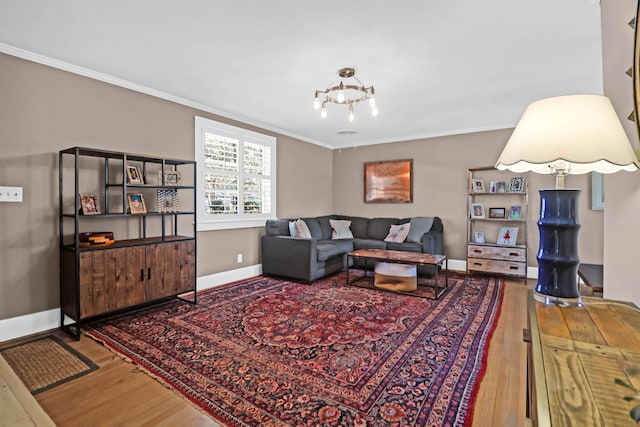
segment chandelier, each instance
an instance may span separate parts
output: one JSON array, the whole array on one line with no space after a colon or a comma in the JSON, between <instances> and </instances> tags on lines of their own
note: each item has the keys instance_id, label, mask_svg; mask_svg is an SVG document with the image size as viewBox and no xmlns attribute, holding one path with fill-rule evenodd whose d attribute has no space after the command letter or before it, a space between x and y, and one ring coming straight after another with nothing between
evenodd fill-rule
<instances>
[{"instance_id":1,"label":"chandelier","mask_svg":"<svg viewBox=\"0 0 640 427\"><path fill-rule=\"evenodd\" d=\"M326 119L327 115L326 106L328 102L339 104L348 105L348 117L350 122L354 121L353 103L354 104L368 100L371 110L371 114L375 117L378 113L375 97L375 90L373 86L365 87L355 75L355 70L352 68L343 68L338 71L339 78L344 79L353 79L359 84L346 84L341 80L339 84L323 90L315 90L314 109L321 109L321 117Z\"/></svg>"}]
</instances>

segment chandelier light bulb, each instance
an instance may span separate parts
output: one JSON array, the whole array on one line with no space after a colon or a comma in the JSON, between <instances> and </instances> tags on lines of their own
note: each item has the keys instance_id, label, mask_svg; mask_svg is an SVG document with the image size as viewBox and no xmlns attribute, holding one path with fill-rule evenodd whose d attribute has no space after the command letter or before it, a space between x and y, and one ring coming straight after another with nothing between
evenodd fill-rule
<instances>
[{"instance_id":1,"label":"chandelier light bulb","mask_svg":"<svg viewBox=\"0 0 640 427\"><path fill-rule=\"evenodd\" d=\"M323 119L327 117L327 112L325 104L324 106L323 104L321 112L321 116Z\"/></svg>"},{"instance_id":2,"label":"chandelier light bulb","mask_svg":"<svg viewBox=\"0 0 640 427\"><path fill-rule=\"evenodd\" d=\"M354 119L353 107L351 104L349 107L349 112L348 117L350 122L353 123Z\"/></svg>"},{"instance_id":3,"label":"chandelier light bulb","mask_svg":"<svg viewBox=\"0 0 640 427\"><path fill-rule=\"evenodd\" d=\"M318 96L318 92L316 90L315 97L313 105L314 109L316 110L320 109L320 101Z\"/></svg>"},{"instance_id":4,"label":"chandelier light bulb","mask_svg":"<svg viewBox=\"0 0 640 427\"><path fill-rule=\"evenodd\" d=\"M340 103L344 102L345 98L344 93L344 86L342 82L341 81L339 88L337 99L338 102Z\"/></svg>"},{"instance_id":5,"label":"chandelier light bulb","mask_svg":"<svg viewBox=\"0 0 640 427\"><path fill-rule=\"evenodd\" d=\"M373 107L371 110L371 112L372 116L377 117L378 113L378 111L377 107Z\"/></svg>"}]
</instances>

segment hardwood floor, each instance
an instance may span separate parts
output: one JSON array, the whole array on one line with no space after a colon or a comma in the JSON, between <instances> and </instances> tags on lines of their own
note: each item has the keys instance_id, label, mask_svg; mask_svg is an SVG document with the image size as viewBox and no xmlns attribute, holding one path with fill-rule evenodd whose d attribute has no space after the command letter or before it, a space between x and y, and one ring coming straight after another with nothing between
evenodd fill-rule
<instances>
[{"instance_id":1,"label":"hardwood floor","mask_svg":"<svg viewBox=\"0 0 640 427\"><path fill-rule=\"evenodd\" d=\"M110 425L161 426L178 425L201 426L215 426L219 425L195 406L112 353L108 349L88 338L84 337L78 342L70 340L66 335L59 335L68 340L69 344L93 360L101 369L85 376L37 395L37 400L58 426L103 426ZM526 382L526 347L522 339L522 331L526 326L526 308L527 290L533 285L524 286L522 281L507 280L500 319L490 344L486 371L479 389L474 411L473 426L525 426Z\"/></svg>"}]
</instances>

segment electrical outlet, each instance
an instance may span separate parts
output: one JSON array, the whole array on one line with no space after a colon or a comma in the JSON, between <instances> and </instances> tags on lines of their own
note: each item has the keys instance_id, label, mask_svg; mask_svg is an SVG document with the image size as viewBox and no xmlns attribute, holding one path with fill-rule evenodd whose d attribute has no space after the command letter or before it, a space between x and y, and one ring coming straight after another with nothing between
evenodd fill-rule
<instances>
[{"instance_id":1,"label":"electrical outlet","mask_svg":"<svg viewBox=\"0 0 640 427\"><path fill-rule=\"evenodd\" d=\"M0 202L22 202L23 198L23 187L14 187L0 186Z\"/></svg>"},{"instance_id":2,"label":"electrical outlet","mask_svg":"<svg viewBox=\"0 0 640 427\"><path fill-rule=\"evenodd\" d=\"M243 262L243 255L244 254L240 253L238 254L237 255L237 263L240 264Z\"/></svg>"}]
</instances>

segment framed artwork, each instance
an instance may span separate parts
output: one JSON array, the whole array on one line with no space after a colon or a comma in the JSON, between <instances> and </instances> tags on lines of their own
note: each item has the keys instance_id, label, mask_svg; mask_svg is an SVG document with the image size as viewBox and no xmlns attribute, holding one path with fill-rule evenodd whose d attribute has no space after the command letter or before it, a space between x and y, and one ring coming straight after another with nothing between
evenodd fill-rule
<instances>
[{"instance_id":1,"label":"framed artwork","mask_svg":"<svg viewBox=\"0 0 640 427\"><path fill-rule=\"evenodd\" d=\"M470 212L471 214L471 218L485 218L485 215L484 208L483 204L476 203L472 203L471 206Z\"/></svg>"},{"instance_id":2,"label":"framed artwork","mask_svg":"<svg viewBox=\"0 0 640 427\"><path fill-rule=\"evenodd\" d=\"M178 212L178 195L176 189L172 189L166 190L157 190L158 206L158 211L162 213Z\"/></svg>"},{"instance_id":3,"label":"framed artwork","mask_svg":"<svg viewBox=\"0 0 640 427\"><path fill-rule=\"evenodd\" d=\"M127 195L129 209L131 214L147 214L146 206L143 195L140 193L131 193Z\"/></svg>"},{"instance_id":4,"label":"framed artwork","mask_svg":"<svg viewBox=\"0 0 640 427\"><path fill-rule=\"evenodd\" d=\"M81 211L82 215L96 215L101 213L97 198L93 195L84 194L80 194L79 197L80 197Z\"/></svg>"},{"instance_id":5,"label":"framed artwork","mask_svg":"<svg viewBox=\"0 0 640 427\"><path fill-rule=\"evenodd\" d=\"M365 203L413 203L412 194L413 187L412 172L412 160L395 160L393 161L365 162L364 166L364 175Z\"/></svg>"},{"instance_id":6,"label":"framed artwork","mask_svg":"<svg viewBox=\"0 0 640 427\"><path fill-rule=\"evenodd\" d=\"M475 235L475 243L485 243L485 236L484 232L480 231L478 231L474 233Z\"/></svg>"},{"instance_id":7,"label":"framed artwork","mask_svg":"<svg viewBox=\"0 0 640 427\"><path fill-rule=\"evenodd\" d=\"M144 183L141 175L137 167L131 165L127 165L127 173L128 183L131 184L142 184Z\"/></svg>"},{"instance_id":8,"label":"framed artwork","mask_svg":"<svg viewBox=\"0 0 640 427\"><path fill-rule=\"evenodd\" d=\"M489 218L505 218L506 216L506 209L504 208L489 208Z\"/></svg>"},{"instance_id":9,"label":"framed artwork","mask_svg":"<svg viewBox=\"0 0 640 427\"><path fill-rule=\"evenodd\" d=\"M506 182L502 181L500 181L496 183L496 192L499 193L505 193L506 191Z\"/></svg>"},{"instance_id":10,"label":"framed artwork","mask_svg":"<svg viewBox=\"0 0 640 427\"><path fill-rule=\"evenodd\" d=\"M177 171L164 171L164 175L162 171L158 171L159 181L160 184L168 186L180 186L181 173Z\"/></svg>"},{"instance_id":11,"label":"framed artwork","mask_svg":"<svg viewBox=\"0 0 640 427\"><path fill-rule=\"evenodd\" d=\"M521 217L521 206L515 205L517 206L512 206L511 205L509 218L514 219L520 219Z\"/></svg>"},{"instance_id":12,"label":"framed artwork","mask_svg":"<svg viewBox=\"0 0 640 427\"><path fill-rule=\"evenodd\" d=\"M522 176L515 176L510 179L510 183L509 190L511 192L520 193L524 192L524 177Z\"/></svg>"},{"instance_id":13,"label":"framed artwork","mask_svg":"<svg viewBox=\"0 0 640 427\"><path fill-rule=\"evenodd\" d=\"M502 245L515 245L517 240L518 227L501 227L499 231L498 237L497 244Z\"/></svg>"},{"instance_id":14,"label":"framed artwork","mask_svg":"<svg viewBox=\"0 0 640 427\"><path fill-rule=\"evenodd\" d=\"M496 193L497 191L497 183L495 181L491 181L489 185L489 193Z\"/></svg>"},{"instance_id":15,"label":"framed artwork","mask_svg":"<svg viewBox=\"0 0 640 427\"><path fill-rule=\"evenodd\" d=\"M472 191L476 193L485 193L486 191L484 183L485 182L481 179L472 179Z\"/></svg>"}]
</instances>

